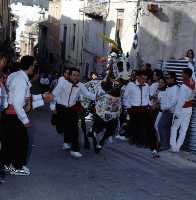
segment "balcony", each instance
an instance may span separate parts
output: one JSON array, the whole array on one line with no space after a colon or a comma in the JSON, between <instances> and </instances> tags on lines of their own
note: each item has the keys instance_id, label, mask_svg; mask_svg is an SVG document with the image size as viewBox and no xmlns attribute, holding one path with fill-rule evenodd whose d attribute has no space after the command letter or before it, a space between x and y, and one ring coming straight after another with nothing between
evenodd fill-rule
<instances>
[{"instance_id":1,"label":"balcony","mask_svg":"<svg viewBox=\"0 0 196 200\"><path fill-rule=\"evenodd\" d=\"M79 10L84 13L87 16L94 19L99 20L104 20L107 16L107 5L108 5L107 1L93 0L88 0L87 5L83 8Z\"/></svg>"}]
</instances>

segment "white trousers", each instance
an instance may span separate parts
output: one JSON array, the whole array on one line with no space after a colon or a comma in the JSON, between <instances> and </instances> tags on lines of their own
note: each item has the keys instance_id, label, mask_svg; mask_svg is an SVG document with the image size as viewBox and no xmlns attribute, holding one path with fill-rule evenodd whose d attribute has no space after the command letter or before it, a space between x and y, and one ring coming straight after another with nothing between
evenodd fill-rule
<instances>
[{"instance_id":1,"label":"white trousers","mask_svg":"<svg viewBox=\"0 0 196 200\"><path fill-rule=\"evenodd\" d=\"M162 112L159 112L156 119L154 126L155 129L157 134L157 138L159 141L160 143L160 135L158 127L158 124L162 116Z\"/></svg>"},{"instance_id":2,"label":"white trousers","mask_svg":"<svg viewBox=\"0 0 196 200\"><path fill-rule=\"evenodd\" d=\"M192 108L183 108L183 109L177 119L174 114L174 117L171 129L170 143L171 147L174 151L179 152L182 145L183 145L186 135L189 125L192 113ZM179 132L179 136L178 134Z\"/></svg>"}]
</instances>

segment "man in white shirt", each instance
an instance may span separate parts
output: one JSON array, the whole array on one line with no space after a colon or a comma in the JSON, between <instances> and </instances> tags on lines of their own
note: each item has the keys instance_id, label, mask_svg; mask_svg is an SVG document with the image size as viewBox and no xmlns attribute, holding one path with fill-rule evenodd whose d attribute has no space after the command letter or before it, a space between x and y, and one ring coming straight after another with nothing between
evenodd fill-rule
<instances>
[{"instance_id":1,"label":"man in white shirt","mask_svg":"<svg viewBox=\"0 0 196 200\"><path fill-rule=\"evenodd\" d=\"M192 101L194 96L195 90L195 82L192 78L192 70L189 68L187 68L183 70L183 75L182 73L183 79L183 83L179 90L179 93L176 106L175 109L172 127L171 128L171 135L170 139L171 151L174 152L179 152L182 145L183 145L189 125L192 113ZM179 131L179 136L177 136L178 134L178 129Z\"/></svg>"},{"instance_id":2,"label":"man in white shirt","mask_svg":"<svg viewBox=\"0 0 196 200\"><path fill-rule=\"evenodd\" d=\"M33 74L34 66L34 58L31 56L24 56L21 60L21 70L13 73L9 76L6 83L6 87L8 92L8 106L5 111L4 123L5 131L5 142L6 148L5 152L4 165L9 166L10 174L15 175L30 175L30 171L25 165L27 164L28 146L28 137L27 128L31 127L31 124L27 114L26 113L25 107L29 99L30 95L30 90L31 84L28 76L31 76Z\"/></svg>"},{"instance_id":3,"label":"man in white shirt","mask_svg":"<svg viewBox=\"0 0 196 200\"><path fill-rule=\"evenodd\" d=\"M56 126L56 130L58 134L64 134L64 124L65 126L64 120L62 120L61 110L62 109L58 110L59 106L56 106L56 112L53 112L52 119L51 118L52 125L55 125ZM69 68L64 68L62 76L59 78L56 85L52 90L54 90L57 85L62 83L59 82L64 82L64 80L68 80L69 78ZM64 145L63 143L63 150L66 150L66 146L70 147L68 146L70 145ZM59 101L57 96L57 99L55 99L56 102L60 102ZM61 98L60 95L59 98Z\"/></svg>"},{"instance_id":4,"label":"man in white shirt","mask_svg":"<svg viewBox=\"0 0 196 200\"><path fill-rule=\"evenodd\" d=\"M167 76L167 86L165 90L164 91L160 89L158 96L158 102L160 106L160 110L155 123L156 128L159 139L160 145L160 150L164 150L169 149L170 145L170 131L172 123L173 115L175 107L177 102L178 96L179 87L177 84L176 80L176 76L175 72L169 72ZM162 81L164 80L163 78Z\"/></svg>"},{"instance_id":5,"label":"man in white shirt","mask_svg":"<svg viewBox=\"0 0 196 200\"><path fill-rule=\"evenodd\" d=\"M64 133L64 140L63 149L67 149L71 148L70 154L74 157L78 158L82 157L82 155L79 151L79 139L78 120L77 105L77 101L80 95L82 94L88 97L93 100L95 100L95 95L89 92L85 86L80 81L79 83L80 77L80 71L76 68L70 68L69 76L69 80L62 79L58 83L52 93L54 97L54 101L52 102L50 106L52 111L54 112L58 112L57 114L61 119L64 123L63 131Z\"/></svg>"},{"instance_id":6,"label":"man in white shirt","mask_svg":"<svg viewBox=\"0 0 196 200\"><path fill-rule=\"evenodd\" d=\"M142 71L138 71L140 72L137 72L135 84L134 82L130 82L127 86L125 90L124 97L124 104L129 114L130 119L129 122L129 132L131 135L133 141L132 142L140 146L149 147L154 151L157 147L155 132L153 124L152 114L150 108L150 91L149 87L145 82L145 75Z\"/></svg>"}]
</instances>

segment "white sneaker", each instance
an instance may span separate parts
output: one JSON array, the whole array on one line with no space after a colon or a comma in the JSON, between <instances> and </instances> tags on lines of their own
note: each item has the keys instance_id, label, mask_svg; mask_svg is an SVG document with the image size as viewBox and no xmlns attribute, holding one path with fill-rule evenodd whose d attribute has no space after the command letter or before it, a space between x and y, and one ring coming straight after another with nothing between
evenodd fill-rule
<instances>
[{"instance_id":1,"label":"white sneaker","mask_svg":"<svg viewBox=\"0 0 196 200\"><path fill-rule=\"evenodd\" d=\"M23 169L15 169L12 165L10 168L10 175L26 176L29 176L30 175L30 171L27 171L27 168L26 170L22 168Z\"/></svg>"},{"instance_id":2,"label":"white sneaker","mask_svg":"<svg viewBox=\"0 0 196 200\"><path fill-rule=\"evenodd\" d=\"M102 146L98 144L97 146L96 144L96 148L102 149Z\"/></svg>"},{"instance_id":3,"label":"white sneaker","mask_svg":"<svg viewBox=\"0 0 196 200\"><path fill-rule=\"evenodd\" d=\"M124 136L118 135L117 134L116 138L123 141L128 141L129 139Z\"/></svg>"},{"instance_id":4,"label":"white sneaker","mask_svg":"<svg viewBox=\"0 0 196 200\"><path fill-rule=\"evenodd\" d=\"M62 147L63 150L69 150L71 148L70 144L66 143L64 143Z\"/></svg>"},{"instance_id":5,"label":"white sneaker","mask_svg":"<svg viewBox=\"0 0 196 200\"><path fill-rule=\"evenodd\" d=\"M23 166L22 169L23 170L27 172L28 173L30 173L29 167L28 169L26 166Z\"/></svg>"},{"instance_id":6,"label":"white sneaker","mask_svg":"<svg viewBox=\"0 0 196 200\"><path fill-rule=\"evenodd\" d=\"M82 154L80 152L70 151L70 155L76 158L81 158L82 156Z\"/></svg>"}]
</instances>

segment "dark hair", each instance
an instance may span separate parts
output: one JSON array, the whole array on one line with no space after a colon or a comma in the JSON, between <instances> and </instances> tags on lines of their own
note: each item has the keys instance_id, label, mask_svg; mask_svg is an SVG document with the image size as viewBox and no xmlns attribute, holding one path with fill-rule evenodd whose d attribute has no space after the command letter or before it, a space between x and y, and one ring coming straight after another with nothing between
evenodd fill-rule
<instances>
[{"instance_id":1,"label":"dark hair","mask_svg":"<svg viewBox=\"0 0 196 200\"><path fill-rule=\"evenodd\" d=\"M157 69L156 69L152 72L157 74L156 75L160 80L163 76L163 72L161 70Z\"/></svg>"},{"instance_id":2,"label":"dark hair","mask_svg":"<svg viewBox=\"0 0 196 200\"><path fill-rule=\"evenodd\" d=\"M153 66L149 63L145 63L145 66L149 68L151 68Z\"/></svg>"},{"instance_id":3,"label":"dark hair","mask_svg":"<svg viewBox=\"0 0 196 200\"><path fill-rule=\"evenodd\" d=\"M176 78L176 73L174 72L168 72L168 75L173 79L176 81L177 77Z\"/></svg>"},{"instance_id":4,"label":"dark hair","mask_svg":"<svg viewBox=\"0 0 196 200\"><path fill-rule=\"evenodd\" d=\"M63 70L63 74L67 72L65 71L68 71L69 70L70 72L70 68L66 67L64 67Z\"/></svg>"},{"instance_id":5,"label":"dark hair","mask_svg":"<svg viewBox=\"0 0 196 200\"><path fill-rule=\"evenodd\" d=\"M188 58L188 53L191 52L194 59L194 53L193 49L189 49L188 51L187 49L186 55Z\"/></svg>"},{"instance_id":6,"label":"dark hair","mask_svg":"<svg viewBox=\"0 0 196 200\"><path fill-rule=\"evenodd\" d=\"M78 68L74 67L73 67L69 69L69 75L72 75L72 72L76 71L74 72L79 72L80 74L80 70Z\"/></svg>"},{"instance_id":7,"label":"dark hair","mask_svg":"<svg viewBox=\"0 0 196 200\"><path fill-rule=\"evenodd\" d=\"M9 58L8 54L4 52L0 52L0 60L3 59L9 60Z\"/></svg>"},{"instance_id":8,"label":"dark hair","mask_svg":"<svg viewBox=\"0 0 196 200\"><path fill-rule=\"evenodd\" d=\"M20 68L23 70L28 70L30 66L32 66L34 64L35 58L32 56L23 56L21 59L20 65L21 64Z\"/></svg>"},{"instance_id":9,"label":"dark hair","mask_svg":"<svg viewBox=\"0 0 196 200\"><path fill-rule=\"evenodd\" d=\"M183 73L187 74L189 77L190 78L191 78L193 73L192 69L188 68L184 68L186 69L183 69Z\"/></svg>"},{"instance_id":10,"label":"dark hair","mask_svg":"<svg viewBox=\"0 0 196 200\"><path fill-rule=\"evenodd\" d=\"M91 78L93 76L91 75L95 75L97 76L99 75L95 72L91 72L90 75Z\"/></svg>"},{"instance_id":11,"label":"dark hair","mask_svg":"<svg viewBox=\"0 0 196 200\"><path fill-rule=\"evenodd\" d=\"M136 72L136 76L147 76L147 73L145 71L141 70L137 71Z\"/></svg>"}]
</instances>

